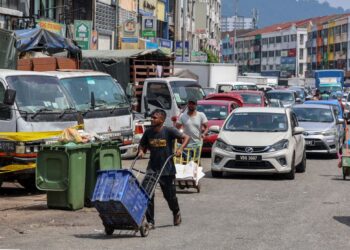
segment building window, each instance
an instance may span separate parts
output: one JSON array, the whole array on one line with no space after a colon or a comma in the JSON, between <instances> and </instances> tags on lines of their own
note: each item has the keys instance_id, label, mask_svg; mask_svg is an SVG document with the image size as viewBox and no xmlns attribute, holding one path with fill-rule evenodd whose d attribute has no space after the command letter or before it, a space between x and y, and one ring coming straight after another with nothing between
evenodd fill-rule
<instances>
[{"instance_id":1,"label":"building window","mask_svg":"<svg viewBox=\"0 0 350 250\"><path fill-rule=\"evenodd\" d=\"M293 42L297 41L296 40L296 34L292 34L294 35L291 35L290 41Z\"/></svg>"},{"instance_id":2,"label":"building window","mask_svg":"<svg viewBox=\"0 0 350 250\"><path fill-rule=\"evenodd\" d=\"M275 37L270 37L269 40L269 44L274 44L275 42Z\"/></svg>"},{"instance_id":3,"label":"building window","mask_svg":"<svg viewBox=\"0 0 350 250\"><path fill-rule=\"evenodd\" d=\"M274 57L274 51L269 51L268 54L269 57Z\"/></svg>"},{"instance_id":4,"label":"building window","mask_svg":"<svg viewBox=\"0 0 350 250\"><path fill-rule=\"evenodd\" d=\"M19 4L19 0L0 0L0 7L12 9L18 10Z\"/></svg>"},{"instance_id":5,"label":"building window","mask_svg":"<svg viewBox=\"0 0 350 250\"><path fill-rule=\"evenodd\" d=\"M276 43L281 43L282 41L282 37L281 36L277 36L276 39Z\"/></svg>"},{"instance_id":6,"label":"building window","mask_svg":"<svg viewBox=\"0 0 350 250\"><path fill-rule=\"evenodd\" d=\"M334 52L334 44L330 44L329 47L329 52Z\"/></svg>"},{"instance_id":7,"label":"building window","mask_svg":"<svg viewBox=\"0 0 350 250\"><path fill-rule=\"evenodd\" d=\"M341 26L337 26L334 28L334 32L335 36L339 36L341 32Z\"/></svg>"},{"instance_id":8,"label":"building window","mask_svg":"<svg viewBox=\"0 0 350 250\"><path fill-rule=\"evenodd\" d=\"M299 50L299 59L302 60L304 59L304 50L305 49L301 48Z\"/></svg>"},{"instance_id":9,"label":"building window","mask_svg":"<svg viewBox=\"0 0 350 250\"><path fill-rule=\"evenodd\" d=\"M289 35L285 35L283 38L283 40L285 43L289 42Z\"/></svg>"},{"instance_id":10,"label":"building window","mask_svg":"<svg viewBox=\"0 0 350 250\"><path fill-rule=\"evenodd\" d=\"M273 70L273 65L269 65L269 70Z\"/></svg>"},{"instance_id":11,"label":"building window","mask_svg":"<svg viewBox=\"0 0 350 250\"><path fill-rule=\"evenodd\" d=\"M282 56L281 55L281 51L280 50L276 50L275 52L275 56L278 57Z\"/></svg>"},{"instance_id":12,"label":"building window","mask_svg":"<svg viewBox=\"0 0 350 250\"><path fill-rule=\"evenodd\" d=\"M304 34L300 34L300 45L303 45L304 43Z\"/></svg>"},{"instance_id":13,"label":"building window","mask_svg":"<svg viewBox=\"0 0 350 250\"><path fill-rule=\"evenodd\" d=\"M343 24L341 29L343 30L340 32L344 33L347 33L348 31L348 24Z\"/></svg>"},{"instance_id":14,"label":"building window","mask_svg":"<svg viewBox=\"0 0 350 250\"><path fill-rule=\"evenodd\" d=\"M335 46L335 52L339 52L341 49L341 44L340 43L336 43Z\"/></svg>"},{"instance_id":15,"label":"building window","mask_svg":"<svg viewBox=\"0 0 350 250\"><path fill-rule=\"evenodd\" d=\"M304 65L305 64L301 63L299 65L299 73L301 76L304 72Z\"/></svg>"},{"instance_id":16,"label":"building window","mask_svg":"<svg viewBox=\"0 0 350 250\"><path fill-rule=\"evenodd\" d=\"M262 54L262 58L266 58L267 56L267 51L263 51Z\"/></svg>"},{"instance_id":17,"label":"building window","mask_svg":"<svg viewBox=\"0 0 350 250\"><path fill-rule=\"evenodd\" d=\"M262 45L267 45L268 43L268 39L267 38L263 38L262 41Z\"/></svg>"},{"instance_id":18,"label":"building window","mask_svg":"<svg viewBox=\"0 0 350 250\"><path fill-rule=\"evenodd\" d=\"M263 65L262 68L263 71L266 71L266 65Z\"/></svg>"}]
</instances>

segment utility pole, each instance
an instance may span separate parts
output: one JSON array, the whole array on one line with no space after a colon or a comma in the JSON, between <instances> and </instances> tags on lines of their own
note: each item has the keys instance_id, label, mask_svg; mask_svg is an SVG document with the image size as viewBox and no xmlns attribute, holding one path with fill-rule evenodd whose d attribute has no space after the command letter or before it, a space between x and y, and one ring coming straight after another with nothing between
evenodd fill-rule
<instances>
[{"instance_id":1,"label":"utility pole","mask_svg":"<svg viewBox=\"0 0 350 250\"><path fill-rule=\"evenodd\" d=\"M183 16L183 21L182 38L182 62L186 61L185 60L185 43L186 39L185 37L187 32L186 28L187 24L187 5L188 1L187 0L183 0L183 12L182 10Z\"/></svg>"},{"instance_id":2,"label":"utility pole","mask_svg":"<svg viewBox=\"0 0 350 250\"><path fill-rule=\"evenodd\" d=\"M237 26L238 10L238 1L240 0L235 0L235 9L234 13L235 17L233 18L235 18L234 23L234 42L233 47L234 51L233 58L233 63L236 64L237 62L236 58L235 60L236 51L236 47L237 31Z\"/></svg>"}]
</instances>

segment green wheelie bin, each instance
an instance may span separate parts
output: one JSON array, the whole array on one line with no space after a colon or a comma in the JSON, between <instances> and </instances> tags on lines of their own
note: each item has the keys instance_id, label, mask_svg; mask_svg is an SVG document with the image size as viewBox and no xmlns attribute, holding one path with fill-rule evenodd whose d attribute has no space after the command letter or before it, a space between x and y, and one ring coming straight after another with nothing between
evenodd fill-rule
<instances>
[{"instance_id":1,"label":"green wheelie bin","mask_svg":"<svg viewBox=\"0 0 350 250\"><path fill-rule=\"evenodd\" d=\"M92 207L93 205L91 202L97 179L97 172L100 170L112 170L121 169L121 155L119 147L119 142L105 141L100 142L92 143L87 155L86 169L85 192L85 207Z\"/></svg>"},{"instance_id":2,"label":"green wheelie bin","mask_svg":"<svg viewBox=\"0 0 350 250\"><path fill-rule=\"evenodd\" d=\"M73 210L77 210L84 207L85 180L86 174L86 164L87 154L91 147L91 144L79 144L69 143L65 145L48 145L42 146L38 154L36 172L36 185L39 190L47 191L47 204L48 208L53 208Z\"/></svg>"}]
</instances>

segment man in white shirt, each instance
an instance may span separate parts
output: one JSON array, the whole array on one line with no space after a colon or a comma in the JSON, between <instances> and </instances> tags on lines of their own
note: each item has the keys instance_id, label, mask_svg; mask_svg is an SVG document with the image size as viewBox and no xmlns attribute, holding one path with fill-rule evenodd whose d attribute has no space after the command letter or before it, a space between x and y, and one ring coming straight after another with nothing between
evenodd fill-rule
<instances>
[{"instance_id":1,"label":"man in white shirt","mask_svg":"<svg viewBox=\"0 0 350 250\"><path fill-rule=\"evenodd\" d=\"M207 134L208 130L208 122L207 118L204 113L197 111L197 100L193 99L189 99L191 100L188 100L187 110L188 111L181 114L176 124L177 129L183 128L183 132L189 136L190 136L190 144L195 143L202 143L202 141L203 137Z\"/></svg>"}]
</instances>

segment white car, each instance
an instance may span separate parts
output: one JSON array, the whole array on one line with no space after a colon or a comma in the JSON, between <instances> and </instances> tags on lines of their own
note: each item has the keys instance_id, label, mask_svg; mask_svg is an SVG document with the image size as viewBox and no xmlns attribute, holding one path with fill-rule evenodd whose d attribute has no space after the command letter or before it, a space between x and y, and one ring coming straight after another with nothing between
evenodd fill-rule
<instances>
[{"instance_id":1,"label":"white car","mask_svg":"<svg viewBox=\"0 0 350 250\"><path fill-rule=\"evenodd\" d=\"M211 171L213 177L221 177L224 172L241 173L247 173L284 174L287 179L295 179L295 171L300 172L305 172L306 164L305 141L303 135L304 129L299 127L296 115L290 108L280 108L264 107L252 108L236 108L226 120L219 133L218 139L213 146L212 155ZM213 126L210 130L219 131L218 127Z\"/></svg>"}]
</instances>

